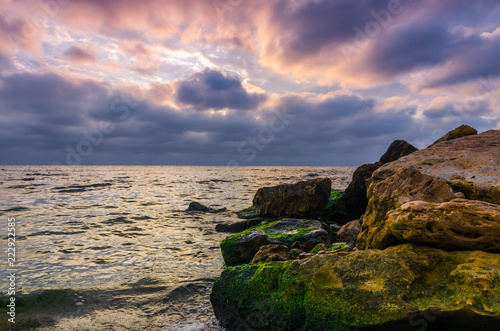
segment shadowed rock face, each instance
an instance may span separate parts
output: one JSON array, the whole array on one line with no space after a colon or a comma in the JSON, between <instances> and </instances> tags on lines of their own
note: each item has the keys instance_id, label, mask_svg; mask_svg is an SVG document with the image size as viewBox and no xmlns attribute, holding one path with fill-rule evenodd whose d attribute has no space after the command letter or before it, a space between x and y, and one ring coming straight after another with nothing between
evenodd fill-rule
<instances>
[{"instance_id":1,"label":"shadowed rock face","mask_svg":"<svg viewBox=\"0 0 500 331\"><path fill-rule=\"evenodd\" d=\"M403 242L417 242L417 238L403 240L403 234L390 227L388 221L388 213L396 210L406 203L419 200L434 203L427 205L426 211L434 216L434 222L446 222L449 218L448 214L457 212L457 204L442 204L458 197L500 205L500 131L493 130L476 135L469 136L440 143L385 165L374 172L367 194L369 201L362 225L362 231L358 237L357 248L361 249L376 248L380 249ZM484 223L483 216L488 214L492 209L485 204L471 202L469 206L474 206L476 213L460 218L466 227ZM477 249L476 245L463 241L463 246L458 247L455 240L455 249ZM406 211L393 212L393 217L403 219ZM421 230L420 236L432 235ZM498 223L498 217L493 217L492 223ZM394 224L405 224L402 220ZM461 207L463 216L466 208ZM475 232L463 232L470 235ZM452 236L451 230L447 233ZM465 206L465 202L459 204ZM437 247L443 246L432 244Z\"/></svg>"},{"instance_id":2,"label":"shadowed rock face","mask_svg":"<svg viewBox=\"0 0 500 331\"><path fill-rule=\"evenodd\" d=\"M475 135L479 132L473 128L469 126L465 125L462 125L449 132L439 139L434 142L431 146L437 144L441 142L455 139L463 137L473 135Z\"/></svg>"},{"instance_id":3,"label":"shadowed rock face","mask_svg":"<svg viewBox=\"0 0 500 331\"><path fill-rule=\"evenodd\" d=\"M394 161L402 157L410 154L418 150L414 146L403 140L395 140L388 148L379 161L373 164L365 164L357 168L354 173L351 182L347 188L343 197L345 204L346 210L350 219L356 219L365 213L368 202L366 193L367 191L366 181L370 179L374 171L384 164Z\"/></svg>"},{"instance_id":4,"label":"shadowed rock face","mask_svg":"<svg viewBox=\"0 0 500 331\"><path fill-rule=\"evenodd\" d=\"M368 203L368 199L366 195L367 188L366 185L366 181L371 178L372 174L376 170L381 166L380 162L372 164L365 164L357 168L353 174L352 180L349 185L346 189L343 197L342 198L345 204L346 210L350 219L354 219L358 218L365 213L366 207Z\"/></svg>"},{"instance_id":5,"label":"shadowed rock face","mask_svg":"<svg viewBox=\"0 0 500 331\"><path fill-rule=\"evenodd\" d=\"M322 215L325 211L328 204L332 184L330 178L317 178L311 180L299 182L295 184L284 184L272 187L268 187L260 188L255 195L253 201L253 208L256 214L268 217L280 217L284 216L300 218L316 218Z\"/></svg>"},{"instance_id":6,"label":"shadowed rock face","mask_svg":"<svg viewBox=\"0 0 500 331\"><path fill-rule=\"evenodd\" d=\"M500 323L500 307L497 302L500 295L500 255L478 251L465 251L447 252L442 250L410 244L405 244L382 250L373 250L319 254L306 259L286 262L276 262L257 265L246 265L225 269L220 278L214 285L211 295L211 301L217 318L227 330L353 330L415 330L415 322L424 316L431 316L432 320L428 319L429 330L497 330Z\"/></svg>"}]
</instances>

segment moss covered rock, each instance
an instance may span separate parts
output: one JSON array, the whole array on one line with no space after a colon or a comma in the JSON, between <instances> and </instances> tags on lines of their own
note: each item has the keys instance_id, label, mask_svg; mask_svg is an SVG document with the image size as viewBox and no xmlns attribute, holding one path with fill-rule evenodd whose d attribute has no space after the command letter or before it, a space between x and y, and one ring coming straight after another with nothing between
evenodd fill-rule
<instances>
[{"instance_id":1,"label":"moss covered rock","mask_svg":"<svg viewBox=\"0 0 500 331\"><path fill-rule=\"evenodd\" d=\"M282 244L288 247L295 247L303 250L308 251L315 247L318 243L330 244L330 237L331 233L329 227L325 224L316 220L304 220L289 218L284 219L265 224L262 224L239 233L229 236L222 241L220 246L224 260L227 266L234 266L240 264L250 263L261 246L272 244Z\"/></svg>"},{"instance_id":2,"label":"moss covered rock","mask_svg":"<svg viewBox=\"0 0 500 331\"><path fill-rule=\"evenodd\" d=\"M405 244L382 250L372 250L319 254L307 259L284 262L276 262L257 265L244 265L227 268L213 287L211 301L216 315L221 324L229 330L415 330L425 325L428 330L497 330L500 326L500 255L478 251L461 251L449 252L432 248Z\"/></svg>"},{"instance_id":3,"label":"moss covered rock","mask_svg":"<svg viewBox=\"0 0 500 331\"><path fill-rule=\"evenodd\" d=\"M190 211L202 211L204 212L209 211L209 208L206 206L196 201L191 201L189 205L187 210Z\"/></svg>"}]
</instances>

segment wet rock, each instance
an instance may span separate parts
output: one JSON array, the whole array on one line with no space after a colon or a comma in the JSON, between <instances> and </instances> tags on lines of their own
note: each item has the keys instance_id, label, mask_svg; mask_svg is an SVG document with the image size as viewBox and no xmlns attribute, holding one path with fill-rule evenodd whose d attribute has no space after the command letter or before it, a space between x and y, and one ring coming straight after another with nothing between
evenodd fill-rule
<instances>
[{"instance_id":1,"label":"wet rock","mask_svg":"<svg viewBox=\"0 0 500 331\"><path fill-rule=\"evenodd\" d=\"M418 150L418 149L404 140L395 140L388 148L386 152L382 156L379 161L382 165L390 162L395 161L402 157L410 154Z\"/></svg>"},{"instance_id":2,"label":"wet rock","mask_svg":"<svg viewBox=\"0 0 500 331\"><path fill-rule=\"evenodd\" d=\"M322 215L326 209L330 195L331 187L331 180L328 178L317 178L311 180L299 182L295 184L284 184L272 187L265 187L258 190L253 199L253 208L256 214L267 217L279 217L284 216L300 218L316 218Z\"/></svg>"},{"instance_id":3,"label":"wet rock","mask_svg":"<svg viewBox=\"0 0 500 331\"><path fill-rule=\"evenodd\" d=\"M258 217L258 216L253 209L253 206L246 208L236 213L238 218L243 219L250 219Z\"/></svg>"},{"instance_id":4,"label":"wet rock","mask_svg":"<svg viewBox=\"0 0 500 331\"><path fill-rule=\"evenodd\" d=\"M252 261L253 264L266 263L276 261L285 261L294 259L290 254L290 248L284 245L280 244L275 244L273 245L269 245L261 246L259 250L254 257Z\"/></svg>"},{"instance_id":5,"label":"wet rock","mask_svg":"<svg viewBox=\"0 0 500 331\"><path fill-rule=\"evenodd\" d=\"M228 330L246 329L259 330L359 330L363 329L378 330L413 330L419 315L432 317L432 330L497 330L500 323L500 307L497 302L500 295L500 255L478 251L457 251L451 252L409 244L405 244L381 250L371 250L330 253L313 255L304 254L304 258L292 261L253 265L249 264L224 270L220 278L214 284L210 298L215 314L221 325Z\"/></svg>"},{"instance_id":6,"label":"wet rock","mask_svg":"<svg viewBox=\"0 0 500 331\"><path fill-rule=\"evenodd\" d=\"M224 260L227 266L232 266L241 264L250 263L256 254L262 246L272 244L280 244L291 247L307 251L315 247L318 243L322 242L329 245L331 232L327 225L317 220L305 220L286 218L281 220L265 224L262 224L239 233L230 236L224 239L221 243L221 249Z\"/></svg>"},{"instance_id":7,"label":"wet rock","mask_svg":"<svg viewBox=\"0 0 500 331\"><path fill-rule=\"evenodd\" d=\"M344 242L349 246L353 248L357 245L356 244L357 238L361 230L360 220L354 220L344 225L337 233L337 239Z\"/></svg>"},{"instance_id":8,"label":"wet rock","mask_svg":"<svg viewBox=\"0 0 500 331\"><path fill-rule=\"evenodd\" d=\"M408 202L397 209L389 212L386 223L390 233L400 242L412 243L450 250L480 250L496 252L500 252L500 206L475 200L455 199L449 202L441 203L432 203L421 201Z\"/></svg>"},{"instance_id":9,"label":"wet rock","mask_svg":"<svg viewBox=\"0 0 500 331\"><path fill-rule=\"evenodd\" d=\"M209 211L209 208L206 206L196 201L191 201L189 205L187 210L190 211L200 211L205 212Z\"/></svg>"},{"instance_id":10,"label":"wet rock","mask_svg":"<svg viewBox=\"0 0 500 331\"><path fill-rule=\"evenodd\" d=\"M215 228L216 231L219 232L236 233L241 232L251 227L258 225L262 223L264 219L262 218L255 218L247 220L237 222L230 224L217 224Z\"/></svg>"},{"instance_id":11,"label":"wet rock","mask_svg":"<svg viewBox=\"0 0 500 331\"><path fill-rule=\"evenodd\" d=\"M462 125L449 132L442 137L435 141L431 146L439 143L445 141L456 139L463 137L473 135L475 135L479 132L473 128L467 125Z\"/></svg>"}]
</instances>

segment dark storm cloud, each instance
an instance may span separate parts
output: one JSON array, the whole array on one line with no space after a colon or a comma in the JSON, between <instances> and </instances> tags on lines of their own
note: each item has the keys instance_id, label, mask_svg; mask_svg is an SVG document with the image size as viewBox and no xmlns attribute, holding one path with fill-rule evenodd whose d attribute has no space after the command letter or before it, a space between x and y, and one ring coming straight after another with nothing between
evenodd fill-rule
<instances>
[{"instance_id":1,"label":"dark storm cloud","mask_svg":"<svg viewBox=\"0 0 500 331\"><path fill-rule=\"evenodd\" d=\"M424 87L433 88L454 85L471 81L477 81L481 78L486 80L490 77L498 77L500 74L500 63L499 59L500 49L500 36L485 40L481 40L470 45L467 49L463 48L459 49L450 47L454 55L454 65L450 66L441 76L432 78Z\"/></svg>"},{"instance_id":2,"label":"dark storm cloud","mask_svg":"<svg viewBox=\"0 0 500 331\"><path fill-rule=\"evenodd\" d=\"M232 160L240 160L242 164L311 164L310 158L316 158L320 164L356 164L372 152L373 145L367 143L366 139L386 147L386 141L406 134L412 127L411 117L407 113L395 114L373 112L375 101L357 96L334 96L317 100L299 96L283 98L276 109L259 109L254 112L229 111L225 116L199 112L191 107L179 110L145 100L130 103L131 107L125 107L123 103L115 103L122 93L106 85L89 81L73 82L54 74L36 75L26 73L3 78L0 87L1 104L0 108L1 124L0 137L2 152L0 163L66 163L69 148L75 153L82 141L91 141L88 132L96 132L102 122L113 125L113 129L102 133L102 141L93 145L91 155L82 155L80 164L126 163L145 164L226 164ZM248 162L248 154L237 147L253 136L260 142L263 130L269 130L273 123L281 129L273 133L272 141L266 141L254 160ZM213 89L225 90L238 84L234 81L222 79L218 76L205 75L208 83ZM121 120L113 109L126 108L127 116ZM335 163L337 155L341 155L341 162ZM99 140L98 134L93 140Z\"/></svg>"},{"instance_id":3,"label":"dark storm cloud","mask_svg":"<svg viewBox=\"0 0 500 331\"><path fill-rule=\"evenodd\" d=\"M301 56L314 55L324 46L352 41L355 37L359 28L363 29L366 23L375 20L370 11L378 12L387 8L387 1L369 0L354 1L346 0L333 1L327 0L294 3L293 7L291 1L279 1L273 8L273 17L282 33L275 37L280 39L280 43L284 49L284 54L290 61L299 60Z\"/></svg>"},{"instance_id":4,"label":"dark storm cloud","mask_svg":"<svg viewBox=\"0 0 500 331\"><path fill-rule=\"evenodd\" d=\"M180 82L177 87L177 101L185 105L189 105L201 109L222 109L227 108L245 110L254 109L267 98L264 94L252 93L248 93L243 86L239 78L214 70L207 69L203 72L195 75L191 79Z\"/></svg>"},{"instance_id":5,"label":"dark storm cloud","mask_svg":"<svg viewBox=\"0 0 500 331\"><path fill-rule=\"evenodd\" d=\"M395 75L413 70L417 68L428 66L433 66L443 62L457 51L463 51L463 47L455 41L444 26L408 26L403 29L395 30L374 46L373 51L367 58L370 66L378 72L388 75Z\"/></svg>"}]
</instances>

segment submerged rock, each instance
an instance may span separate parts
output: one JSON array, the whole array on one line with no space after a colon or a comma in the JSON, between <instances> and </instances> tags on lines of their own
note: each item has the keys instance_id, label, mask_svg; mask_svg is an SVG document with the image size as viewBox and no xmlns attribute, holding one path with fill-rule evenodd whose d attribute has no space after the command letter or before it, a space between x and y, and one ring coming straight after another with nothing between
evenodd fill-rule
<instances>
[{"instance_id":1,"label":"submerged rock","mask_svg":"<svg viewBox=\"0 0 500 331\"><path fill-rule=\"evenodd\" d=\"M227 330L363 330L413 330L423 322L432 330L497 330L500 325L500 255L478 251L461 251L449 252L432 248L405 244L382 250L371 250L320 254L301 260L231 267L224 270L219 280L215 282L210 298L217 318Z\"/></svg>"},{"instance_id":2,"label":"submerged rock","mask_svg":"<svg viewBox=\"0 0 500 331\"><path fill-rule=\"evenodd\" d=\"M325 211L329 201L332 181L328 178L316 178L311 180L299 182L295 184L282 184L277 186L260 188L256 193L253 199L253 208L256 214L267 217L284 217L282 216L301 218L316 218L322 215Z\"/></svg>"},{"instance_id":3,"label":"submerged rock","mask_svg":"<svg viewBox=\"0 0 500 331\"><path fill-rule=\"evenodd\" d=\"M331 232L327 225L317 220L305 220L286 218L281 220L265 224L260 225L242 232L230 236L224 239L221 243L221 251L225 262L227 266L232 266L240 264L250 263L256 254L262 246L272 244L279 244L300 249L304 251L308 251L315 247L318 243L324 243L329 245L331 241L330 236Z\"/></svg>"},{"instance_id":4,"label":"submerged rock","mask_svg":"<svg viewBox=\"0 0 500 331\"><path fill-rule=\"evenodd\" d=\"M191 201L189 205L187 210L190 211L202 211L204 212L209 211L209 208L206 206L196 201Z\"/></svg>"}]
</instances>

